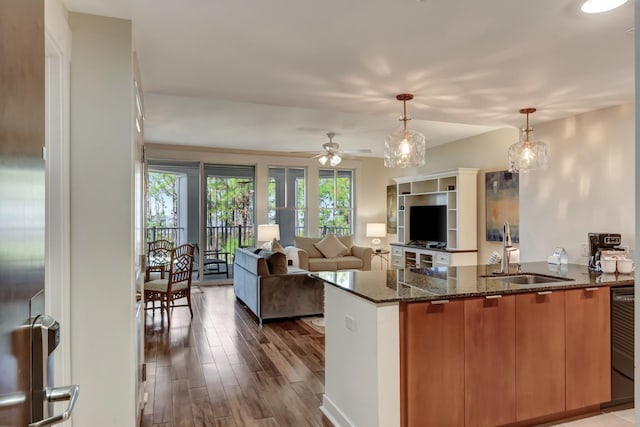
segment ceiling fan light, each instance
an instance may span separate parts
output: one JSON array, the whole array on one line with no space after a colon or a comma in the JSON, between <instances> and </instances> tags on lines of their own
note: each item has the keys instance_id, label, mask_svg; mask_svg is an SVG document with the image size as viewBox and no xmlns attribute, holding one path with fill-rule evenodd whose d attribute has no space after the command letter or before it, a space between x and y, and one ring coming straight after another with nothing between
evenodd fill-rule
<instances>
[{"instance_id":1,"label":"ceiling fan light","mask_svg":"<svg viewBox=\"0 0 640 427\"><path fill-rule=\"evenodd\" d=\"M334 166L337 166L342 160L342 159L339 155L335 154L331 155L329 160L330 166L336 167Z\"/></svg>"},{"instance_id":2,"label":"ceiling fan light","mask_svg":"<svg viewBox=\"0 0 640 427\"><path fill-rule=\"evenodd\" d=\"M407 121L411 119L406 113L406 101L412 99L414 95L408 94L399 94L396 99L403 101L404 114L399 118L402 123L398 129L385 138L384 163L385 167L398 167L402 168L423 166L425 164L426 142L425 136L420 132L407 127Z\"/></svg>"},{"instance_id":3,"label":"ceiling fan light","mask_svg":"<svg viewBox=\"0 0 640 427\"><path fill-rule=\"evenodd\" d=\"M318 158L319 163L324 166L327 162L329 160L329 156L327 155L323 155Z\"/></svg>"},{"instance_id":4,"label":"ceiling fan light","mask_svg":"<svg viewBox=\"0 0 640 427\"><path fill-rule=\"evenodd\" d=\"M587 0L581 5L581 10L585 13L601 13L609 11L621 6L628 1L626 0Z\"/></svg>"}]
</instances>

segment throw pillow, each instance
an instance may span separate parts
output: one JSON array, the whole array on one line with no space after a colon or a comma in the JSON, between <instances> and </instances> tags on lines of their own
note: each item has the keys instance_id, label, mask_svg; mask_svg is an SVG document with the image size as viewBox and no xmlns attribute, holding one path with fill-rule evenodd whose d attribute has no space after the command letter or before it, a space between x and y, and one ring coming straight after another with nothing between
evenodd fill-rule
<instances>
[{"instance_id":1,"label":"throw pillow","mask_svg":"<svg viewBox=\"0 0 640 427\"><path fill-rule=\"evenodd\" d=\"M285 252L284 248L277 239L274 238L272 242L271 243L271 250L274 252L279 252L284 254Z\"/></svg>"},{"instance_id":2,"label":"throw pillow","mask_svg":"<svg viewBox=\"0 0 640 427\"><path fill-rule=\"evenodd\" d=\"M330 232L327 236L314 245L325 257L329 258L333 258L343 256L348 252L348 248L334 235Z\"/></svg>"},{"instance_id":3,"label":"throw pillow","mask_svg":"<svg viewBox=\"0 0 640 427\"><path fill-rule=\"evenodd\" d=\"M267 258L267 264L269 268L270 274L287 274L288 272L287 262L286 255L282 252L272 252Z\"/></svg>"},{"instance_id":4,"label":"throw pillow","mask_svg":"<svg viewBox=\"0 0 640 427\"><path fill-rule=\"evenodd\" d=\"M338 238L347 248L347 252L343 256L352 255L352 248L354 245L354 236L352 235L346 235L344 236L338 236Z\"/></svg>"},{"instance_id":5,"label":"throw pillow","mask_svg":"<svg viewBox=\"0 0 640 427\"><path fill-rule=\"evenodd\" d=\"M323 256L321 252L313 245L320 240L319 238L305 237L298 236L294 236L295 247L304 250L307 254L309 258L322 258Z\"/></svg>"}]
</instances>

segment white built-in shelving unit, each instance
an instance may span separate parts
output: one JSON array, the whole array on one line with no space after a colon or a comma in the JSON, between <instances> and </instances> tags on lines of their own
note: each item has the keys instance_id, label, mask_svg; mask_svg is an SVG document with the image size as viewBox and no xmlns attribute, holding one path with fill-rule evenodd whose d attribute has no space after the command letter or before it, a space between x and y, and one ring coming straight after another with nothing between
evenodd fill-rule
<instances>
[{"instance_id":1,"label":"white built-in shelving unit","mask_svg":"<svg viewBox=\"0 0 640 427\"><path fill-rule=\"evenodd\" d=\"M407 267L424 268L441 265L462 265L475 264L477 259L477 180L478 168L458 168L425 175L395 178L398 197L397 203L398 209L397 244L392 244L391 253L392 263L398 267ZM410 246L410 207L421 205L445 205L447 210L447 236L446 249L440 250Z\"/></svg>"}]
</instances>

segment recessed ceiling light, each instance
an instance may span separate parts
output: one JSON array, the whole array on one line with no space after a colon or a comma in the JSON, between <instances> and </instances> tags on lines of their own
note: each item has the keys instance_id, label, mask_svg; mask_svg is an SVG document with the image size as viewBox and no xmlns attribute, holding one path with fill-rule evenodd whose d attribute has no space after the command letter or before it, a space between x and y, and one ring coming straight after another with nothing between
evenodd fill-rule
<instances>
[{"instance_id":1,"label":"recessed ceiling light","mask_svg":"<svg viewBox=\"0 0 640 427\"><path fill-rule=\"evenodd\" d=\"M581 10L586 13L600 13L608 11L616 8L622 5L628 1L626 0L587 0L582 4Z\"/></svg>"}]
</instances>

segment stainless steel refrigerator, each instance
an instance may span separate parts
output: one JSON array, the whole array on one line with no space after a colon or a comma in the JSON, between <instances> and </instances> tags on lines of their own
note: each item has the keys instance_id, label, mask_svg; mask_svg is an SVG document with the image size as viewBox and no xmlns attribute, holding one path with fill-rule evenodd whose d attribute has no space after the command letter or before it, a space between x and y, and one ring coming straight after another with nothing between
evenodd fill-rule
<instances>
[{"instance_id":1,"label":"stainless steel refrigerator","mask_svg":"<svg viewBox=\"0 0 640 427\"><path fill-rule=\"evenodd\" d=\"M37 427L54 424L69 417L78 396L79 389L75 386L55 388L53 384L53 355L59 339L59 324L44 314L45 300L44 287L45 231L45 165L43 149L45 144L45 63L44 40L44 0L0 0L0 110L0 427ZM55 401L67 401L59 414L51 413Z\"/></svg>"}]
</instances>

